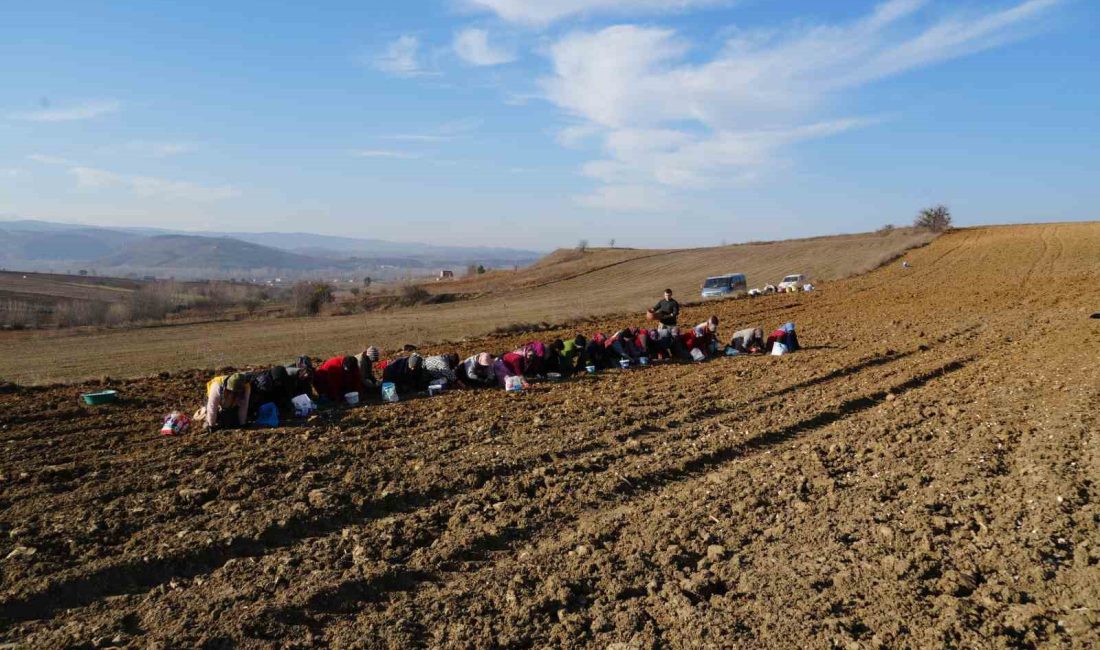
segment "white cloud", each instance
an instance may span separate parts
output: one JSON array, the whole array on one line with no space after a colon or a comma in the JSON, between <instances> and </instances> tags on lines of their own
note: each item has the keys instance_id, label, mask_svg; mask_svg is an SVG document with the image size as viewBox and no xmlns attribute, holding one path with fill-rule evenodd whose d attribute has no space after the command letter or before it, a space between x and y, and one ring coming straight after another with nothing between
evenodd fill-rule
<instances>
[{"instance_id":1,"label":"white cloud","mask_svg":"<svg viewBox=\"0 0 1100 650\"><path fill-rule=\"evenodd\" d=\"M0 178L5 178L12 179L20 177L24 175L24 170L17 168L0 168Z\"/></svg>"},{"instance_id":2,"label":"white cloud","mask_svg":"<svg viewBox=\"0 0 1100 650\"><path fill-rule=\"evenodd\" d=\"M456 54L463 60L473 65L480 66L493 66L511 62L516 58L514 53L491 45L488 40L488 34L487 30L470 28L457 32L454 38L453 47Z\"/></svg>"},{"instance_id":3,"label":"white cloud","mask_svg":"<svg viewBox=\"0 0 1100 650\"><path fill-rule=\"evenodd\" d=\"M667 193L661 189L646 185L605 185L597 188L589 194L575 197L575 201L579 204L588 207L606 210L626 212L654 212L671 210L673 206Z\"/></svg>"},{"instance_id":4,"label":"white cloud","mask_svg":"<svg viewBox=\"0 0 1100 650\"><path fill-rule=\"evenodd\" d=\"M480 128L483 123L482 118L461 118L446 122L420 133L397 133L380 135L379 138L388 140L427 143L434 143L451 141L468 134Z\"/></svg>"},{"instance_id":5,"label":"white cloud","mask_svg":"<svg viewBox=\"0 0 1100 650\"><path fill-rule=\"evenodd\" d=\"M586 205L631 205L643 186L698 188L746 180L779 163L784 149L798 142L823 137L865 125L872 120L856 118L829 119L821 115L828 100L842 92L879 79L989 48L1013 38L1059 0L1029 0L1005 9L919 22L915 16L928 0L890 0L861 19L843 25L799 26L779 31L736 33L715 56L701 61L690 59L692 45L672 30L623 24L591 32L574 32L559 39L549 48L554 74L540 81L546 98L580 122L561 130L558 141L572 146L596 132L606 157L585 164L581 173L608 186L585 198Z\"/></svg>"},{"instance_id":6,"label":"white cloud","mask_svg":"<svg viewBox=\"0 0 1100 650\"><path fill-rule=\"evenodd\" d=\"M34 111L9 113L7 117L14 120L41 122L58 122L86 120L117 112L122 107L118 101L110 100L94 101L67 107L45 107Z\"/></svg>"},{"instance_id":7,"label":"white cloud","mask_svg":"<svg viewBox=\"0 0 1100 650\"><path fill-rule=\"evenodd\" d=\"M421 63L419 56L420 43L418 38L412 35L403 35L388 45L386 49L381 55L374 59L374 66L381 71L398 76L407 77L420 76L427 73Z\"/></svg>"},{"instance_id":8,"label":"white cloud","mask_svg":"<svg viewBox=\"0 0 1100 650\"><path fill-rule=\"evenodd\" d=\"M422 156L417 153L393 150L368 149L370 150L356 150L351 153L356 157L373 158L408 159L416 159Z\"/></svg>"},{"instance_id":9,"label":"white cloud","mask_svg":"<svg viewBox=\"0 0 1100 650\"><path fill-rule=\"evenodd\" d=\"M184 141L159 141L136 140L125 143L123 150L142 156L153 158L164 158L193 152L199 149L197 143Z\"/></svg>"},{"instance_id":10,"label":"white cloud","mask_svg":"<svg viewBox=\"0 0 1100 650\"><path fill-rule=\"evenodd\" d=\"M27 156L29 160L43 164L54 165L63 165L70 166L77 164L66 158L45 154L34 153Z\"/></svg>"},{"instance_id":11,"label":"white cloud","mask_svg":"<svg viewBox=\"0 0 1100 650\"><path fill-rule=\"evenodd\" d=\"M201 185L189 182L172 180L146 176L121 174L101 169L82 166L75 166L68 170L76 177L78 187L90 190L120 188L143 197L155 197L203 202L222 200L239 196L240 191L228 185L214 187Z\"/></svg>"},{"instance_id":12,"label":"white cloud","mask_svg":"<svg viewBox=\"0 0 1100 650\"><path fill-rule=\"evenodd\" d=\"M456 135L430 134L391 134L380 136L381 138L389 140L413 142L434 143L450 141L455 139Z\"/></svg>"},{"instance_id":13,"label":"white cloud","mask_svg":"<svg viewBox=\"0 0 1100 650\"><path fill-rule=\"evenodd\" d=\"M556 135L556 139L559 144L565 147L576 147L601 134L601 128L592 124L577 124L567 126L560 129Z\"/></svg>"},{"instance_id":14,"label":"white cloud","mask_svg":"<svg viewBox=\"0 0 1100 650\"><path fill-rule=\"evenodd\" d=\"M505 21L535 25L544 25L565 18L585 14L607 13L670 12L679 11L699 6L728 4L731 0L466 0L465 4L474 9L492 12Z\"/></svg>"}]
</instances>

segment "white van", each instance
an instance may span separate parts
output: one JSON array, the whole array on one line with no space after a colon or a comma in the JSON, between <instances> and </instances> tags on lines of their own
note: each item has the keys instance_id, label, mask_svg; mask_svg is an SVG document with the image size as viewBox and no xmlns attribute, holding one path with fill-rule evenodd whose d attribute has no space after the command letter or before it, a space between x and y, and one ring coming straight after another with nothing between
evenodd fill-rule
<instances>
[{"instance_id":1,"label":"white van","mask_svg":"<svg viewBox=\"0 0 1100 650\"><path fill-rule=\"evenodd\" d=\"M780 293L792 289L800 289L806 280L805 275L801 274L792 274L784 277L782 281L778 284L777 289Z\"/></svg>"},{"instance_id":2,"label":"white van","mask_svg":"<svg viewBox=\"0 0 1100 650\"><path fill-rule=\"evenodd\" d=\"M747 280L744 274L737 273L724 275L708 277L704 282L701 293L701 297L705 299L710 298L720 298L734 295L739 292L743 292L747 291Z\"/></svg>"}]
</instances>

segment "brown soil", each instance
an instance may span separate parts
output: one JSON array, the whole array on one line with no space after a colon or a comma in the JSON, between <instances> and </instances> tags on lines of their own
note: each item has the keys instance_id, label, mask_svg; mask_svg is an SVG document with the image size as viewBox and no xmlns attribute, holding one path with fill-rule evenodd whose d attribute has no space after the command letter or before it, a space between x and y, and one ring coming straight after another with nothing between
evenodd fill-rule
<instances>
[{"instance_id":1,"label":"brown soil","mask_svg":"<svg viewBox=\"0 0 1100 650\"><path fill-rule=\"evenodd\" d=\"M667 364L547 386L520 396L485 390L328 412L312 421L277 429L159 437L159 418L172 408L195 407L205 375L196 371L113 384L127 399L111 407L81 407L76 396L93 385L0 390L0 638L23 647L712 647L1095 647L1100 637L1100 552L1097 435L1100 416L1100 322L1088 318L1100 304L1100 224L982 228L951 233L909 256L910 270L896 265L810 293L715 304L726 334L743 325L797 322L804 350L785 357L723 358L702 364ZM521 340L513 336L469 344L503 350ZM611 318L597 324L607 330L625 321Z\"/></svg>"}]
</instances>

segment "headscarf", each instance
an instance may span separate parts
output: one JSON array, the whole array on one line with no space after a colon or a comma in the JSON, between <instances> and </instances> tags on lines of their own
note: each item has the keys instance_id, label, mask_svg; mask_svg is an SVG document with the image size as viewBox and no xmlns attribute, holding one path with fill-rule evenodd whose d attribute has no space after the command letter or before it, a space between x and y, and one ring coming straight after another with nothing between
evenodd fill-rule
<instances>
[{"instance_id":1,"label":"headscarf","mask_svg":"<svg viewBox=\"0 0 1100 650\"><path fill-rule=\"evenodd\" d=\"M407 367L411 370L416 370L420 368L422 364L423 358L417 353L412 353L408 358Z\"/></svg>"},{"instance_id":2,"label":"headscarf","mask_svg":"<svg viewBox=\"0 0 1100 650\"><path fill-rule=\"evenodd\" d=\"M380 359L380 351L377 347L373 346L369 346L365 351L365 356L370 359L371 363L377 363Z\"/></svg>"},{"instance_id":3,"label":"headscarf","mask_svg":"<svg viewBox=\"0 0 1100 650\"><path fill-rule=\"evenodd\" d=\"M247 384L247 376L243 373L232 373L227 379L225 386L228 391L235 393L243 391Z\"/></svg>"},{"instance_id":4,"label":"headscarf","mask_svg":"<svg viewBox=\"0 0 1100 650\"><path fill-rule=\"evenodd\" d=\"M524 360L537 358L540 359L545 356L545 345L540 341L534 341L526 344L513 351L526 359Z\"/></svg>"},{"instance_id":5,"label":"headscarf","mask_svg":"<svg viewBox=\"0 0 1100 650\"><path fill-rule=\"evenodd\" d=\"M476 365L484 367L491 367L494 362L494 358L489 352L483 352L478 354L476 360Z\"/></svg>"}]
</instances>

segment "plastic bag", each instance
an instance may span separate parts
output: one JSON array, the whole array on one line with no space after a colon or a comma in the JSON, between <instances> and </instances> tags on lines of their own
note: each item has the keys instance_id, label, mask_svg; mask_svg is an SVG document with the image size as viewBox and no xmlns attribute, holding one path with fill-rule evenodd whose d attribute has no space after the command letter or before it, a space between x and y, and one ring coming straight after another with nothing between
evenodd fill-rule
<instances>
[{"instance_id":1,"label":"plastic bag","mask_svg":"<svg viewBox=\"0 0 1100 650\"><path fill-rule=\"evenodd\" d=\"M399 401L399 397L397 392L396 385L392 382L383 382L381 390L382 394L382 398L384 402L394 403Z\"/></svg>"},{"instance_id":2,"label":"plastic bag","mask_svg":"<svg viewBox=\"0 0 1100 650\"><path fill-rule=\"evenodd\" d=\"M698 348L693 348L690 353L693 360L697 362L703 361L706 357L704 352Z\"/></svg>"},{"instance_id":3,"label":"plastic bag","mask_svg":"<svg viewBox=\"0 0 1100 650\"><path fill-rule=\"evenodd\" d=\"M160 432L163 435L178 435L186 433L189 429L192 419L185 414L178 411L174 411L165 417Z\"/></svg>"},{"instance_id":4,"label":"plastic bag","mask_svg":"<svg viewBox=\"0 0 1100 650\"><path fill-rule=\"evenodd\" d=\"M782 356L788 352L786 345L778 341L774 343L771 354L773 356Z\"/></svg>"}]
</instances>

